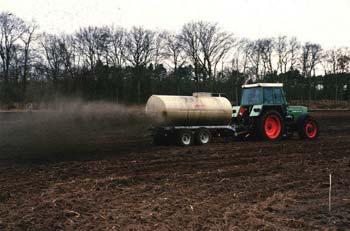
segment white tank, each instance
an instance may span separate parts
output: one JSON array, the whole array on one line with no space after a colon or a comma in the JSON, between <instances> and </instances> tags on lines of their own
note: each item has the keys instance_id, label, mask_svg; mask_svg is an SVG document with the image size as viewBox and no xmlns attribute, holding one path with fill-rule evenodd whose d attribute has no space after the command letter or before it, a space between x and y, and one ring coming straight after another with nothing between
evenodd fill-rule
<instances>
[{"instance_id":1,"label":"white tank","mask_svg":"<svg viewBox=\"0 0 350 231\"><path fill-rule=\"evenodd\" d=\"M150 117L155 121L164 125L190 126L211 125L227 125L231 122L232 112L232 106L229 100L224 97L214 97L207 93L194 93L193 96L182 96L160 95L152 95L148 100L146 106L146 115Z\"/></svg>"}]
</instances>

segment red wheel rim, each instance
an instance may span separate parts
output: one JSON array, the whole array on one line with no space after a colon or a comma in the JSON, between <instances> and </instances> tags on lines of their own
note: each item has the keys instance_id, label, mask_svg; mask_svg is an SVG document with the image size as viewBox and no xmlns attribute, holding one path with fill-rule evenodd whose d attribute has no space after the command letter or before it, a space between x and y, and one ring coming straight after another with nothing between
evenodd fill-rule
<instances>
[{"instance_id":1,"label":"red wheel rim","mask_svg":"<svg viewBox=\"0 0 350 231\"><path fill-rule=\"evenodd\" d=\"M274 115L269 115L266 119L264 125L265 132L266 136L270 139L275 139L280 136L281 130L281 122L278 116Z\"/></svg>"},{"instance_id":2,"label":"red wheel rim","mask_svg":"<svg viewBox=\"0 0 350 231\"><path fill-rule=\"evenodd\" d=\"M315 122L311 120L308 120L305 125L305 133L307 136L307 137L311 139L316 137L318 131L317 126Z\"/></svg>"}]
</instances>

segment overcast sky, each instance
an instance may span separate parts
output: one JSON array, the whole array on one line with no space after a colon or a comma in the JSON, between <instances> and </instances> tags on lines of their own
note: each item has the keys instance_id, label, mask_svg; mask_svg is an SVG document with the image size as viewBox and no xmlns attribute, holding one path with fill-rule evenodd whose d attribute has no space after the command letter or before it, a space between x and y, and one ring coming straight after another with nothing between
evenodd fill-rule
<instances>
[{"instance_id":1,"label":"overcast sky","mask_svg":"<svg viewBox=\"0 0 350 231\"><path fill-rule=\"evenodd\" d=\"M281 35L296 36L303 42L308 41L317 42L326 47L350 46L350 0L0 0L0 11L9 11L26 20L36 20L42 31L54 33L71 32L82 26L115 24L129 28L134 25L142 25L151 29L166 29L175 31L179 30L184 23L196 20L201 20L218 22L225 29L241 37L255 38L274 37Z\"/></svg>"}]
</instances>

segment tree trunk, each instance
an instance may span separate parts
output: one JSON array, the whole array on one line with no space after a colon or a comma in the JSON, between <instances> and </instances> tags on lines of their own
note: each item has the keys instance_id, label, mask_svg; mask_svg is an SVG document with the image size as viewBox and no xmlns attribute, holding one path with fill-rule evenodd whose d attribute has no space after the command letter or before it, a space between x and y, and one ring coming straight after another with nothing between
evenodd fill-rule
<instances>
[{"instance_id":1,"label":"tree trunk","mask_svg":"<svg viewBox=\"0 0 350 231\"><path fill-rule=\"evenodd\" d=\"M310 105L311 101L312 95L311 96L312 92L311 81L311 76L308 77L309 81L308 80L309 84L309 90L308 99Z\"/></svg>"},{"instance_id":2,"label":"tree trunk","mask_svg":"<svg viewBox=\"0 0 350 231\"><path fill-rule=\"evenodd\" d=\"M137 90L138 94L138 98L137 101L139 105L141 102L141 82L139 78L138 77Z\"/></svg>"},{"instance_id":3,"label":"tree trunk","mask_svg":"<svg viewBox=\"0 0 350 231\"><path fill-rule=\"evenodd\" d=\"M24 101L26 92L27 84L28 67L28 51L26 51L25 54L24 67L22 81L22 101Z\"/></svg>"}]
</instances>

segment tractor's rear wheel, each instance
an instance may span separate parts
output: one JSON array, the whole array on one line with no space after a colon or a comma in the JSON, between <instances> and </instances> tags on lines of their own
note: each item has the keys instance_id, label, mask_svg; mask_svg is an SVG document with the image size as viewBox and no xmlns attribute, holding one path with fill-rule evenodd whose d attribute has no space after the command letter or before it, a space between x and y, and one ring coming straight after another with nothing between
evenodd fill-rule
<instances>
[{"instance_id":1,"label":"tractor's rear wheel","mask_svg":"<svg viewBox=\"0 0 350 231\"><path fill-rule=\"evenodd\" d=\"M259 122L259 126L258 126L260 137L264 139L264 140L275 141L280 140L283 134L284 128L284 124L281 116L279 112L274 110L269 110L271 111L266 111L261 117Z\"/></svg>"},{"instance_id":2,"label":"tractor's rear wheel","mask_svg":"<svg viewBox=\"0 0 350 231\"><path fill-rule=\"evenodd\" d=\"M196 133L195 136L195 140L196 144L201 145L207 144L210 143L212 137L210 131L208 129L202 128L203 129L199 129Z\"/></svg>"},{"instance_id":3,"label":"tractor's rear wheel","mask_svg":"<svg viewBox=\"0 0 350 231\"><path fill-rule=\"evenodd\" d=\"M310 116L306 116L303 120L299 121L298 126L298 133L300 138L303 139L309 139L311 140L317 138L319 134L319 128L317 122L314 118Z\"/></svg>"},{"instance_id":4,"label":"tractor's rear wheel","mask_svg":"<svg viewBox=\"0 0 350 231\"><path fill-rule=\"evenodd\" d=\"M180 130L177 134L177 143L182 146L189 146L193 144L193 135L191 131L189 130Z\"/></svg>"}]
</instances>

